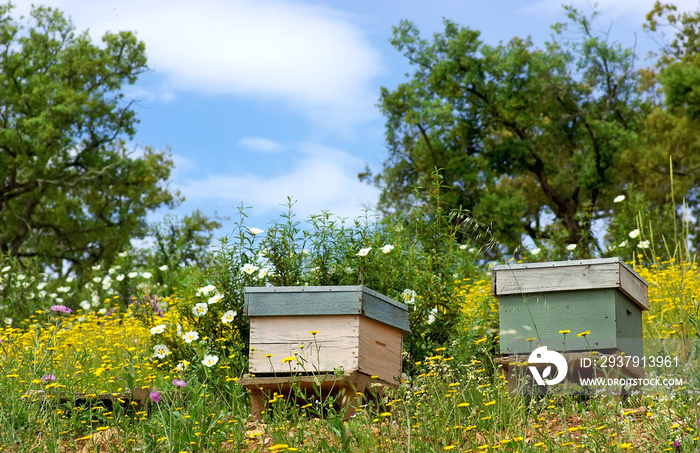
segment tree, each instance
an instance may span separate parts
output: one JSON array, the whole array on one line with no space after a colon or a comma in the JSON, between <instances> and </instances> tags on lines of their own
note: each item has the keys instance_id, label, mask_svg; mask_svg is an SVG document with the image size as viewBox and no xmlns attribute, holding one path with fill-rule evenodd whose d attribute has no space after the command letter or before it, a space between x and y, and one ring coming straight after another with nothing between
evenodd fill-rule
<instances>
[{"instance_id":1,"label":"tree","mask_svg":"<svg viewBox=\"0 0 700 453\"><path fill-rule=\"evenodd\" d=\"M432 170L438 167L450 192L446 198L451 206L467 209L475 219L491 225L494 236L503 245L497 253L514 252L527 235L537 244L550 239L577 245L577 256L591 255L597 244L592 235L593 221L611 218L614 198L626 189L630 175L619 167L624 153L640 153L638 134L652 100L639 91L634 52L612 44L592 30L591 19L568 7L569 20L577 26L578 39L566 40L567 24L555 24L552 40L542 49L535 47L529 39L513 38L509 43L490 46L480 41L478 32L446 20L443 33L435 34L432 42L422 39L414 25L405 21L395 28L392 42L416 68L409 80L392 91L382 88L381 105L386 121L389 157L376 181L383 187L380 202L385 210L410 208L413 187L425 187Z\"/></svg>"},{"instance_id":2,"label":"tree","mask_svg":"<svg viewBox=\"0 0 700 453\"><path fill-rule=\"evenodd\" d=\"M163 265L167 266L167 272L172 273L178 268L189 266L206 267L211 259L211 252L210 247L213 237L212 230L221 227L221 223L204 216L198 209L180 219L172 215L168 215L161 221L149 225L148 236L153 239L153 244L150 249L143 254L145 268L156 269ZM159 279L163 280L163 275L158 275Z\"/></svg>"},{"instance_id":3,"label":"tree","mask_svg":"<svg viewBox=\"0 0 700 453\"><path fill-rule=\"evenodd\" d=\"M54 8L34 7L26 25L11 17L13 7L8 4L0 7L0 253L20 258L36 257L60 273L69 268L79 270L101 259L110 261L114 254L128 246L130 239L143 236L147 228L145 217L148 212L165 205L171 206L179 200L163 183L168 178L173 163L166 154L148 147L140 153L128 150L126 141L134 136L136 119L132 101L127 101L121 91L122 86L135 83L138 75L147 70L144 44L130 32L105 33L101 45L92 44L87 32L76 34L73 24Z\"/></svg>"},{"instance_id":4,"label":"tree","mask_svg":"<svg viewBox=\"0 0 700 453\"><path fill-rule=\"evenodd\" d=\"M654 166L648 162L655 158L657 167L666 168L666 175L673 173L673 188L669 178L662 180L656 171L643 180L645 184L656 188L659 194L674 194L677 205L685 198L685 207L689 208L696 220L700 214L700 11L678 13L675 5L657 3L647 16L646 28L658 35L661 43L656 66L644 71L644 80L648 90L654 92L660 99L646 120L643 137L649 159L629 163L639 171L641 166ZM698 223L694 222L691 228L696 251L700 243L698 232ZM663 31L670 28L673 32L672 39L667 43ZM659 204L664 196L657 196L653 202ZM674 239L679 240L678 229L673 232Z\"/></svg>"}]
</instances>

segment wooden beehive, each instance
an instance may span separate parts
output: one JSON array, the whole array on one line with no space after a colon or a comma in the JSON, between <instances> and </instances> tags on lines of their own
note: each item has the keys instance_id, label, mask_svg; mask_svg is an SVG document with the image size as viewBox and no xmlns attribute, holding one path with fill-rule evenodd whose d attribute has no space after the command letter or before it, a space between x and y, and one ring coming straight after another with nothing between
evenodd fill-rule
<instances>
[{"instance_id":1,"label":"wooden beehive","mask_svg":"<svg viewBox=\"0 0 700 453\"><path fill-rule=\"evenodd\" d=\"M317 287L245 287L245 313L250 319L250 340L249 373L258 376L262 375L298 373L342 373L347 375L354 372L359 372L388 383L394 383L401 377L403 333L410 332L407 306L363 286L321 286Z\"/></svg>"},{"instance_id":2,"label":"wooden beehive","mask_svg":"<svg viewBox=\"0 0 700 453\"><path fill-rule=\"evenodd\" d=\"M619 258L604 258L600 259L503 265L494 267L492 274L492 294L499 299L500 347L501 354L526 354L541 345L557 351L580 351L597 350L623 353L642 356L642 311L648 309L647 283ZM590 331L585 337L579 337L578 333ZM560 331L570 330L569 334L563 335Z\"/></svg>"}]
</instances>

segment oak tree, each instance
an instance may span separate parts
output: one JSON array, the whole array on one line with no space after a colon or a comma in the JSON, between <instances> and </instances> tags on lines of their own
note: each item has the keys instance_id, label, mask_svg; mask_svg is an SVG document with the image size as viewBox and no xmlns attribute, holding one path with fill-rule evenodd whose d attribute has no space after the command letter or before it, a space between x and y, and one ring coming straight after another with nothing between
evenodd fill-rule
<instances>
[{"instance_id":1,"label":"oak tree","mask_svg":"<svg viewBox=\"0 0 700 453\"><path fill-rule=\"evenodd\" d=\"M57 10L44 7L35 7L28 18L14 19L12 5L0 5L0 253L20 258L36 257L60 273L69 268L78 270L101 259L107 260L128 245L131 239L146 234L146 213L162 206L176 204L179 196L168 189L166 183L173 164L166 153L148 147L139 151L127 142L135 133L136 118L133 101L126 99L122 90L147 69L145 46L132 32L105 33L100 44L92 42L87 32L78 33L70 20Z\"/></svg>"},{"instance_id":2,"label":"oak tree","mask_svg":"<svg viewBox=\"0 0 700 453\"><path fill-rule=\"evenodd\" d=\"M569 23L554 25L552 39L541 49L529 39L516 38L494 46L483 43L478 32L445 19L444 32L435 34L431 40L423 39L414 24L404 21L394 31L393 44L414 67L409 79L392 90L382 88L381 107L386 119L386 132L390 155L376 181L383 187L380 203L387 210L410 208L414 187L429 187L428 179L435 168L441 169L443 180L450 190L446 197L452 207L466 208L476 219L491 225L494 236L503 246L497 253L514 252L527 235L536 243L555 239L564 244L576 244L579 257L596 253L592 229L593 222L611 218L614 198L628 187L630 176L621 169L622 159L639 152L639 132L653 101L638 89L639 76L633 51L612 43L595 31L590 18L568 7Z\"/></svg>"}]
</instances>

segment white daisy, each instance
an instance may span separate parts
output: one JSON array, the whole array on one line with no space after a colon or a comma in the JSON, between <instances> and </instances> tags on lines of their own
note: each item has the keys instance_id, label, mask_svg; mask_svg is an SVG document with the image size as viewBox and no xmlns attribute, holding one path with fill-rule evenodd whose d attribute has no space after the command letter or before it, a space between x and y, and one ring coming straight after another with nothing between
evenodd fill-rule
<instances>
[{"instance_id":1,"label":"white daisy","mask_svg":"<svg viewBox=\"0 0 700 453\"><path fill-rule=\"evenodd\" d=\"M205 303L198 303L193 307L192 311L194 315L194 316L199 317L197 318L204 316L208 311L208 305Z\"/></svg>"},{"instance_id":2,"label":"white daisy","mask_svg":"<svg viewBox=\"0 0 700 453\"><path fill-rule=\"evenodd\" d=\"M222 323L228 323L233 322L233 321L237 314L237 312L233 310L229 310L223 314L222 319L221 318Z\"/></svg>"},{"instance_id":3,"label":"white daisy","mask_svg":"<svg viewBox=\"0 0 700 453\"><path fill-rule=\"evenodd\" d=\"M153 357L160 358L160 359L165 358L168 353L170 352L168 347L163 344L159 344L154 346L154 352Z\"/></svg>"},{"instance_id":4,"label":"white daisy","mask_svg":"<svg viewBox=\"0 0 700 453\"><path fill-rule=\"evenodd\" d=\"M241 272L245 273L249 275L253 274L254 272L258 271L259 267L251 264L247 263L241 268Z\"/></svg>"},{"instance_id":5,"label":"white daisy","mask_svg":"<svg viewBox=\"0 0 700 453\"><path fill-rule=\"evenodd\" d=\"M366 247L368 248L363 248L355 255L358 256L363 257L368 255L372 248L373 247Z\"/></svg>"},{"instance_id":6,"label":"white daisy","mask_svg":"<svg viewBox=\"0 0 700 453\"><path fill-rule=\"evenodd\" d=\"M162 324L155 326L150 329L150 333L153 335L159 334L164 332L166 328L166 325Z\"/></svg>"},{"instance_id":7,"label":"white daisy","mask_svg":"<svg viewBox=\"0 0 700 453\"><path fill-rule=\"evenodd\" d=\"M206 296L211 292L216 290L215 286L211 285L207 285L198 289L196 294L199 296L201 295Z\"/></svg>"},{"instance_id":8,"label":"white daisy","mask_svg":"<svg viewBox=\"0 0 700 453\"><path fill-rule=\"evenodd\" d=\"M186 333L185 333L182 338L187 343L191 343L199 339L199 333L195 331L190 331Z\"/></svg>"},{"instance_id":9,"label":"white daisy","mask_svg":"<svg viewBox=\"0 0 700 453\"><path fill-rule=\"evenodd\" d=\"M206 366L208 367L212 367L213 366L218 362L219 358L218 356L212 355L205 355L204 358L201 363Z\"/></svg>"},{"instance_id":10,"label":"white daisy","mask_svg":"<svg viewBox=\"0 0 700 453\"><path fill-rule=\"evenodd\" d=\"M223 298L224 297L223 294L219 293L216 294L208 299L208 304L214 304L221 301Z\"/></svg>"}]
</instances>

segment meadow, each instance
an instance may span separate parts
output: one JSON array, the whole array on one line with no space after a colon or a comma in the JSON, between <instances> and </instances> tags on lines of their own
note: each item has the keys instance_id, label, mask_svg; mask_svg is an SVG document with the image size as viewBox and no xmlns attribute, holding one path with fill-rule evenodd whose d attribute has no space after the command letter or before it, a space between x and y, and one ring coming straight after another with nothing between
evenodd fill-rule
<instances>
[{"instance_id":1,"label":"meadow","mask_svg":"<svg viewBox=\"0 0 700 453\"><path fill-rule=\"evenodd\" d=\"M239 223L236 236L224 239L207 269L168 270L166 264L152 269L138 268L129 252L120 253L121 263L95 267L87 280L57 279L10 264L0 269L1 285L14 289L10 300L24 300L28 314L4 304L0 343L0 451L19 452L161 451L165 452L288 451L329 452L465 452L500 451L505 452L700 451L700 416L697 391L641 393L628 396L532 397L509 394L503 370L494 362L498 355L498 301L490 293L489 273L474 266L478 252L439 219L423 223L385 226L359 221L347 226L326 214L311 218L303 229L291 212L265 231ZM247 322L242 312L244 286L299 284L365 284L408 305L413 333L405 339L404 375L398 388L362 405L356 415L345 422L343 410L331 400L318 398L305 405L293 405L273 394L261 422L251 418L249 396L238 380L247 370ZM644 337L698 339L700 280L698 264L684 256L662 261L635 253L628 262L649 284L650 311L644 313ZM534 261L539 258L533 253L520 259ZM426 248L425 237L435 241Z\"/></svg>"}]
</instances>

